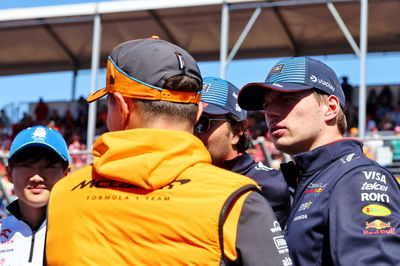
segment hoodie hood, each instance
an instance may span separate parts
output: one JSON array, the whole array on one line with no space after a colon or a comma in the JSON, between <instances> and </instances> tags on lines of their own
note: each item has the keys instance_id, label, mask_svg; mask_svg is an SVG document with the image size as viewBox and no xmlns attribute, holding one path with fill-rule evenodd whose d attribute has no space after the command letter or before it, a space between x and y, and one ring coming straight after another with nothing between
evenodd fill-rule
<instances>
[{"instance_id":1,"label":"hoodie hood","mask_svg":"<svg viewBox=\"0 0 400 266\"><path fill-rule=\"evenodd\" d=\"M188 132L171 130L155 129L149 129L145 128L111 132L104 134L96 140L93 149L93 167L95 172L101 176L110 179L131 184L149 190L153 190L166 186L172 182L185 170L198 163L211 163L211 158L207 150L201 141L196 137Z\"/></svg>"}]
</instances>

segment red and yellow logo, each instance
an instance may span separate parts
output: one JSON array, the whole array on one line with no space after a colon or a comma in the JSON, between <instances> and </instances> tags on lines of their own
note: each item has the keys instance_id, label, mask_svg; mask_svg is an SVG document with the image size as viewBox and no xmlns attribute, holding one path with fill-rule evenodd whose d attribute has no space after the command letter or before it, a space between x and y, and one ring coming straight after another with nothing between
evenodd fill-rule
<instances>
[{"instance_id":1,"label":"red and yellow logo","mask_svg":"<svg viewBox=\"0 0 400 266\"><path fill-rule=\"evenodd\" d=\"M378 219L376 220L375 220L371 222L366 222L365 230L366 229L380 229L391 228L391 227L390 223L386 223Z\"/></svg>"},{"instance_id":2,"label":"red and yellow logo","mask_svg":"<svg viewBox=\"0 0 400 266\"><path fill-rule=\"evenodd\" d=\"M365 224L365 228L362 233L364 234L362 235L373 235L396 234L395 230L391 225L390 223L386 223L378 219L375 220L370 222L366 222Z\"/></svg>"}]
</instances>

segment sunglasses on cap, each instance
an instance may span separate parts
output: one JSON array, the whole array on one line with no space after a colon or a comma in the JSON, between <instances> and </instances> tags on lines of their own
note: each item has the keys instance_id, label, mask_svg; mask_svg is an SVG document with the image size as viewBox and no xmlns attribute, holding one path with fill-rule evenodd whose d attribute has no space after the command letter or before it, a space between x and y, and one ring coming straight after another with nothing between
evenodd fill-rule
<instances>
[{"instance_id":1,"label":"sunglasses on cap","mask_svg":"<svg viewBox=\"0 0 400 266\"><path fill-rule=\"evenodd\" d=\"M228 118L211 118L205 115L201 115L200 119L199 120L196 124L195 126L195 130L199 133L203 133L209 130L211 126L212 121L228 121Z\"/></svg>"}]
</instances>

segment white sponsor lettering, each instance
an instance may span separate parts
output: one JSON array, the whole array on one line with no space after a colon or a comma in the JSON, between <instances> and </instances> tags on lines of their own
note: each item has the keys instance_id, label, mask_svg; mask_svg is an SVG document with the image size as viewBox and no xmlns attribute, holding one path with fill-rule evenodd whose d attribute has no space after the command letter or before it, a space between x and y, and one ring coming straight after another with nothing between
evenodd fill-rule
<instances>
[{"instance_id":1,"label":"white sponsor lettering","mask_svg":"<svg viewBox=\"0 0 400 266\"><path fill-rule=\"evenodd\" d=\"M326 87L327 87L333 91L335 91L335 87L329 82L322 79L318 79L315 75L310 76L310 78L311 81L316 83L317 82L322 85Z\"/></svg>"},{"instance_id":2,"label":"white sponsor lettering","mask_svg":"<svg viewBox=\"0 0 400 266\"><path fill-rule=\"evenodd\" d=\"M284 87L282 85L277 83L273 83L272 86L280 87Z\"/></svg>"},{"instance_id":3,"label":"white sponsor lettering","mask_svg":"<svg viewBox=\"0 0 400 266\"><path fill-rule=\"evenodd\" d=\"M303 214L303 215L296 216L294 219L294 221L303 220L304 219L308 219L307 214Z\"/></svg>"},{"instance_id":4,"label":"white sponsor lettering","mask_svg":"<svg viewBox=\"0 0 400 266\"><path fill-rule=\"evenodd\" d=\"M386 177L385 175L380 173L381 172L373 171L361 171L363 172L366 179L371 180L376 180L382 182L386 184Z\"/></svg>"},{"instance_id":5,"label":"white sponsor lettering","mask_svg":"<svg viewBox=\"0 0 400 266\"><path fill-rule=\"evenodd\" d=\"M238 95L234 92L233 91L232 96L237 99L238 97Z\"/></svg>"},{"instance_id":6,"label":"white sponsor lettering","mask_svg":"<svg viewBox=\"0 0 400 266\"><path fill-rule=\"evenodd\" d=\"M316 76L312 75L311 77L310 75L310 80L313 82L317 82L318 80Z\"/></svg>"},{"instance_id":7,"label":"white sponsor lettering","mask_svg":"<svg viewBox=\"0 0 400 266\"><path fill-rule=\"evenodd\" d=\"M307 202L300 205L302 206L300 206L298 211L302 211L307 209L311 206L312 202L313 201L309 201Z\"/></svg>"},{"instance_id":8,"label":"white sponsor lettering","mask_svg":"<svg viewBox=\"0 0 400 266\"><path fill-rule=\"evenodd\" d=\"M282 262L283 266L288 266L293 265L292 260L291 262L291 258L287 257L286 256L284 260L282 260Z\"/></svg>"},{"instance_id":9,"label":"white sponsor lettering","mask_svg":"<svg viewBox=\"0 0 400 266\"><path fill-rule=\"evenodd\" d=\"M323 188L327 186L326 182L325 184L323 183L317 183L313 184L315 183L311 183L308 185L308 189L315 188Z\"/></svg>"},{"instance_id":10,"label":"white sponsor lettering","mask_svg":"<svg viewBox=\"0 0 400 266\"><path fill-rule=\"evenodd\" d=\"M242 110L238 104L237 102L235 107L236 111L241 112Z\"/></svg>"},{"instance_id":11,"label":"white sponsor lettering","mask_svg":"<svg viewBox=\"0 0 400 266\"><path fill-rule=\"evenodd\" d=\"M282 230L279 223L276 221L275 220L272 228L270 228L270 230L272 233L281 232Z\"/></svg>"},{"instance_id":12,"label":"white sponsor lettering","mask_svg":"<svg viewBox=\"0 0 400 266\"><path fill-rule=\"evenodd\" d=\"M361 193L361 201L367 201L384 202L389 203L390 201L390 199L388 195L383 193Z\"/></svg>"},{"instance_id":13,"label":"white sponsor lettering","mask_svg":"<svg viewBox=\"0 0 400 266\"><path fill-rule=\"evenodd\" d=\"M359 156L355 157L354 158L355 154L356 153L352 153L348 155L344 158L341 158L341 162L344 164L353 160L354 159L359 158Z\"/></svg>"},{"instance_id":14,"label":"white sponsor lettering","mask_svg":"<svg viewBox=\"0 0 400 266\"><path fill-rule=\"evenodd\" d=\"M273 170L273 168L268 167L263 164L262 162L258 162L257 166L255 166L256 171L257 170L261 170L268 171Z\"/></svg>"},{"instance_id":15,"label":"white sponsor lettering","mask_svg":"<svg viewBox=\"0 0 400 266\"><path fill-rule=\"evenodd\" d=\"M289 252L286 241L285 240L283 236L278 236L273 238L275 244L280 254L288 253Z\"/></svg>"},{"instance_id":16,"label":"white sponsor lettering","mask_svg":"<svg viewBox=\"0 0 400 266\"><path fill-rule=\"evenodd\" d=\"M366 182L364 182L362 186L361 190L372 190L387 191L388 187L388 186L383 185L377 182L374 182L373 184Z\"/></svg>"}]
</instances>

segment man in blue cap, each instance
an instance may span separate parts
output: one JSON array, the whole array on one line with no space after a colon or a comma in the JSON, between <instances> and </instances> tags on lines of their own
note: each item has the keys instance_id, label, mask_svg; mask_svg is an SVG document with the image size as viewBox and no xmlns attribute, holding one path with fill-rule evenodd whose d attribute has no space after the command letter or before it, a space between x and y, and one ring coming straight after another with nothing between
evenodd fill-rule
<instances>
[{"instance_id":1,"label":"man in blue cap","mask_svg":"<svg viewBox=\"0 0 400 266\"><path fill-rule=\"evenodd\" d=\"M203 105L203 113L195 127L195 133L204 143L211 155L213 164L223 168L249 177L256 181L261 188L263 196L268 200L280 225L283 228L286 222L290 206L290 193L281 172L266 166L261 162L255 162L253 158L245 151L251 147L251 139L246 133L246 118L247 112L239 107L237 100L239 89L231 83L225 80L214 77L207 77L203 79L203 90L201 98Z\"/></svg>"},{"instance_id":2,"label":"man in blue cap","mask_svg":"<svg viewBox=\"0 0 400 266\"><path fill-rule=\"evenodd\" d=\"M292 207L285 232L285 236L295 265L399 265L400 253L396 251L400 245L400 186L389 171L363 155L361 141L343 138L346 128L346 118L343 112L345 105L345 97L339 81L334 71L322 62L307 57L282 59L270 71L265 82L246 84L239 93L238 102L241 107L248 110L264 110L266 122L273 142L276 148L292 156L293 162L281 165L282 172L290 185L296 188Z\"/></svg>"},{"instance_id":3,"label":"man in blue cap","mask_svg":"<svg viewBox=\"0 0 400 266\"><path fill-rule=\"evenodd\" d=\"M46 211L51 189L56 182L68 174L69 170L69 157L66 143L61 134L54 130L43 126L36 126L22 130L16 137L11 146L8 160L7 173L9 179L14 185L14 191L18 199L9 204L6 209L12 214L2 221L0 235L0 265L43 265L43 259L46 228Z\"/></svg>"}]
</instances>

